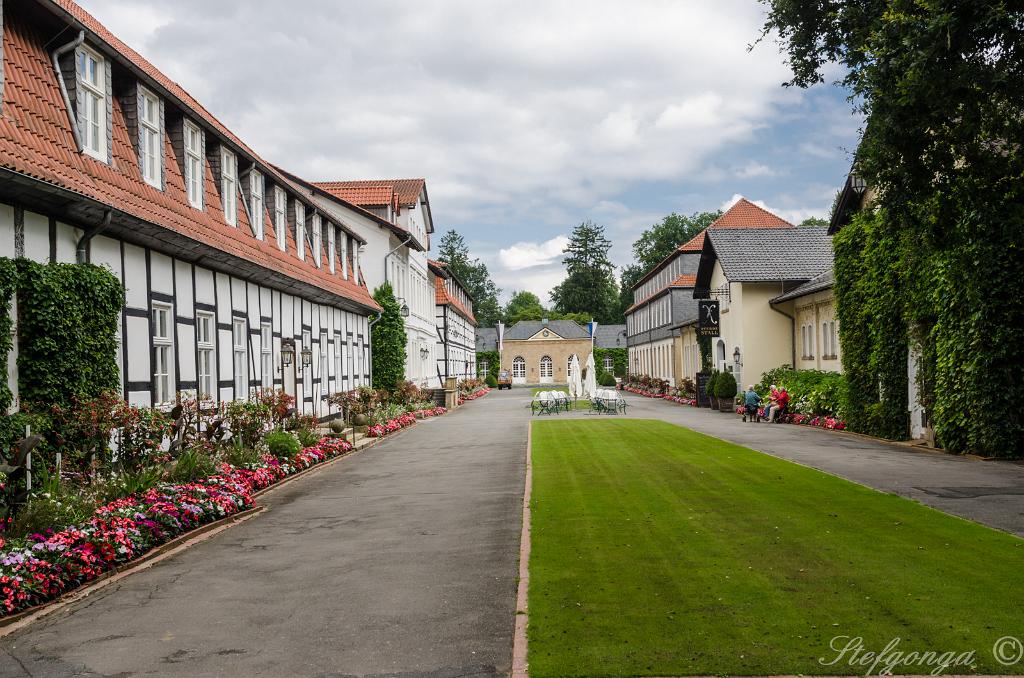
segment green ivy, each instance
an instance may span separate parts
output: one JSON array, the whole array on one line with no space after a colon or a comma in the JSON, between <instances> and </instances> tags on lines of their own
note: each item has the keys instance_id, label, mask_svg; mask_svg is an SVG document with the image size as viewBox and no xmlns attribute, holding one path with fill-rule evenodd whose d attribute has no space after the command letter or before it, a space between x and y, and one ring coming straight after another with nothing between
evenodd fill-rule
<instances>
[{"instance_id":1,"label":"green ivy","mask_svg":"<svg viewBox=\"0 0 1024 678\"><path fill-rule=\"evenodd\" d=\"M0 258L0 356L2 360L0 372L0 415L6 414L12 403L12 393L7 382L7 375L8 357L12 348L12 341L13 319L11 313L11 303L16 289L17 277L17 269L13 261L7 258Z\"/></svg>"},{"instance_id":2,"label":"green ivy","mask_svg":"<svg viewBox=\"0 0 1024 678\"><path fill-rule=\"evenodd\" d=\"M16 261L17 279L19 346L18 356L19 396L22 406L30 410L47 410L55 405L69 407L77 399L93 398L106 391L119 389L120 381L117 360L118 345L117 332L124 301L124 292L120 281L107 269L90 264L40 263L21 258Z\"/></svg>"},{"instance_id":3,"label":"green ivy","mask_svg":"<svg viewBox=\"0 0 1024 678\"><path fill-rule=\"evenodd\" d=\"M401 312L390 283L385 282L374 291L374 298L382 308L382 315L372 328L372 353L373 365L372 382L374 388L392 390L405 379L406 349L407 337Z\"/></svg>"},{"instance_id":4,"label":"green ivy","mask_svg":"<svg viewBox=\"0 0 1024 678\"><path fill-rule=\"evenodd\" d=\"M486 361L488 365L488 370L487 375L483 375L482 379L489 375L497 379L498 374L500 367L500 351L479 351L476 353L477 369L477 374L479 375L483 362Z\"/></svg>"},{"instance_id":5,"label":"green ivy","mask_svg":"<svg viewBox=\"0 0 1024 678\"><path fill-rule=\"evenodd\" d=\"M626 376L628 365L628 351L626 347L606 348L595 348L593 352L596 366L598 370L598 378L604 371L604 358L611 355L613 362L613 372L615 376L622 377Z\"/></svg>"}]
</instances>

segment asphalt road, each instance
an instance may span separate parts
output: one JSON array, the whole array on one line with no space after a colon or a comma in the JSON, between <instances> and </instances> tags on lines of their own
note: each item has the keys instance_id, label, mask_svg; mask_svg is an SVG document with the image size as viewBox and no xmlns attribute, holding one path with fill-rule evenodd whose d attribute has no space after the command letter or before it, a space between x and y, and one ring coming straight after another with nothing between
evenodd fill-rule
<instances>
[{"instance_id":1,"label":"asphalt road","mask_svg":"<svg viewBox=\"0 0 1024 678\"><path fill-rule=\"evenodd\" d=\"M528 415L517 400L494 393L444 417L420 423L389 440L260 498L269 510L147 570L132 575L0 641L0 676L318 676L385 675L447 677L504 675L510 671Z\"/></svg>"}]
</instances>

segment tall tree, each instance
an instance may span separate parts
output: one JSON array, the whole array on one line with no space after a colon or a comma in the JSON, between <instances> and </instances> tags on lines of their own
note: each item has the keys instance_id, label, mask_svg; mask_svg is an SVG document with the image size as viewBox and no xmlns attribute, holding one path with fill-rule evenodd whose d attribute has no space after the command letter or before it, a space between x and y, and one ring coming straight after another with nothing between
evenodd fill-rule
<instances>
[{"instance_id":1,"label":"tall tree","mask_svg":"<svg viewBox=\"0 0 1024 678\"><path fill-rule=\"evenodd\" d=\"M821 227L828 226L829 222L825 219L818 217L811 216L805 219L798 224L799 227Z\"/></svg>"},{"instance_id":2,"label":"tall tree","mask_svg":"<svg viewBox=\"0 0 1024 678\"><path fill-rule=\"evenodd\" d=\"M474 302L474 313L480 326L490 326L501 320L502 311L498 298L501 291L491 279L486 265L477 258L470 258L469 250L464 238L454 230L448 230L442 238L438 252L438 260L445 263L455 276L464 283Z\"/></svg>"},{"instance_id":3,"label":"tall tree","mask_svg":"<svg viewBox=\"0 0 1024 678\"><path fill-rule=\"evenodd\" d=\"M722 211L696 212L688 216L673 212L643 232L633 245L634 263L624 268L620 278L620 306L623 313L633 302L632 287L646 272L668 256L680 245L690 240L721 216Z\"/></svg>"},{"instance_id":4,"label":"tall tree","mask_svg":"<svg viewBox=\"0 0 1024 678\"><path fill-rule=\"evenodd\" d=\"M853 107L868 120L856 156L855 174L871 187L877 224L853 224L838 235L851 252L836 246L837 308L840 314L895 309L902 315L897 324L911 329L919 356L918 389L940 443L948 449L991 455L1024 455L1024 419L999 404L1024 401L1024 304L997 291L1016 288L1024 275L1024 181L1024 25L1020 3L1001 0L818 0L761 0L769 7L763 35L778 37L792 71L791 86L808 87L821 82L832 64L839 64ZM864 341L869 350L856 350L851 335L864 331L855 323L840 323L844 367L867 366L906 379L907 336L870 336ZM844 271L862 263L879 274L869 281L877 291L866 304L861 295L840 296ZM855 393L860 402L908 397L890 388ZM870 375L873 385L884 381L880 375Z\"/></svg>"},{"instance_id":5,"label":"tall tree","mask_svg":"<svg viewBox=\"0 0 1024 678\"><path fill-rule=\"evenodd\" d=\"M612 243L605 236L604 227L588 220L580 224L573 230L568 244L563 251L567 276L565 280L551 291L550 296L555 309L560 313L581 313L588 314L601 323L621 323L621 314L618 307L618 296L613 267L608 255Z\"/></svg>"},{"instance_id":6,"label":"tall tree","mask_svg":"<svg viewBox=\"0 0 1024 678\"><path fill-rule=\"evenodd\" d=\"M504 309L504 318L506 323L511 325L521 320L539 320L545 317L546 311L537 295L527 291L515 291Z\"/></svg>"},{"instance_id":7,"label":"tall tree","mask_svg":"<svg viewBox=\"0 0 1024 678\"><path fill-rule=\"evenodd\" d=\"M406 334L400 308L389 282L385 282L374 291L374 298L382 308L381 318L372 327L372 383L374 388L394 389L398 382L404 380L406 359Z\"/></svg>"}]
</instances>

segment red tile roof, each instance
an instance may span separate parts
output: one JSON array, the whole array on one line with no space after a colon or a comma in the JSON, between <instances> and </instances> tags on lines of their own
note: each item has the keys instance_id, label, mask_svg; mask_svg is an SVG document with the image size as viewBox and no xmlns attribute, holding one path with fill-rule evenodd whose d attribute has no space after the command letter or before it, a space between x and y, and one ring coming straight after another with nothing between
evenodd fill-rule
<instances>
[{"instance_id":1,"label":"red tile roof","mask_svg":"<svg viewBox=\"0 0 1024 678\"><path fill-rule=\"evenodd\" d=\"M477 322L474 314L467 308L456 298L448 294L446 284L439 280L435 287L435 303L438 305L449 305L457 312L468 320L475 326ZM459 281L446 270L446 263L437 261L431 260L427 263L429 263L430 268L443 274L448 279L452 279L457 285Z\"/></svg>"},{"instance_id":2,"label":"red tile roof","mask_svg":"<svg viewBox=\"0 0 1024 678\"><path fill-rule=\"evenodd\" d=\"M191 239L373 309L379 308L364 285L330 273L327 266L317 268L308 254L305 262L295 257L296 245L292 233L287 234L287 252L279 251L268 213L264 212L265 241L253 237L245 210L240 208L237 229L224 221L220 197L209 164L204 162L204 210L195 209L188 203L182 177L168 134L164 135L165 190L161 191L142 180L136 153L129 136L119 96L112 97L112 163L108 164L76 151L70 123L45 45L52 35L44 35L27 21L25 13L5 8L3 19L3 100L0 118L0 167L46 182L84 196L130 216L177 233ZM68 0L51 1L77 20L119 56L153 80L186 106L185 114L215 130L256 161L267 176L284 187L289 184L182 89L108 31L80 7Z\"/></svg>"},{"instance_id":3,"label":"red tile roof","mask_svg":"<svg viewBox=\"0 0 1024 678\"><path fill-rule=\"evenodd\" d=\"M707 228L791 228L795 225L745 199L741 198L712 224ZM697 236L679 247L676 251L687 252L698 252L702 250L706 231L701 231Z\"/></svg>"},{"instance_id":4,"label":"red tile roof","mask_svg":"<svg viewBox=\"0 0 1024 678\"><path fill-rule=\"evenodd\" d=\"M422 194L426 179L418 179L393 179L313 182L315 185L357 205L378 207L383 206L396 205L400 207L414 205Z\"/></svg>"}]
</instances>

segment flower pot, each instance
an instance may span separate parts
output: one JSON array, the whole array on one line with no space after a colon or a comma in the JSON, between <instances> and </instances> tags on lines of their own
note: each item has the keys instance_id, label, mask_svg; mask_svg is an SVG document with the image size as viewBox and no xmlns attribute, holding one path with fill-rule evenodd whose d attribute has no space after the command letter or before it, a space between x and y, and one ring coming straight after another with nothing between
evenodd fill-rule
<instances>
[{"instance_id":1,"label":"flower pot","mask_svg":"<svg viewBox=\"0 0 1024 678\"><path fill-rule=\"evenodd\" d=\"M732 412L734 408L731 399L723 398L719 398L719 411L724 412Z\"/></svg>"}]
</instances>

